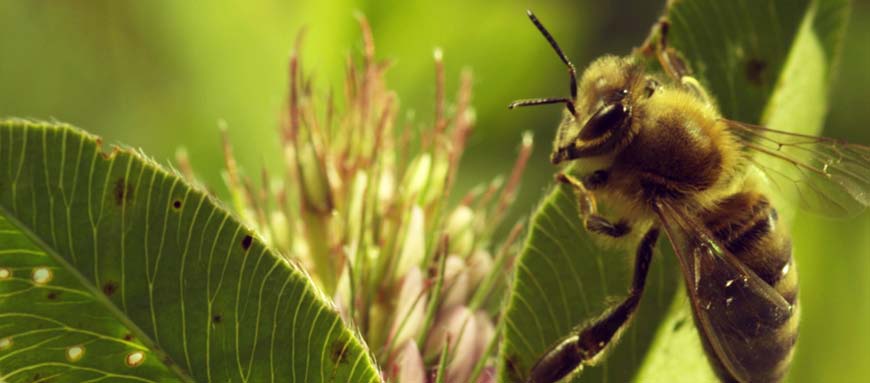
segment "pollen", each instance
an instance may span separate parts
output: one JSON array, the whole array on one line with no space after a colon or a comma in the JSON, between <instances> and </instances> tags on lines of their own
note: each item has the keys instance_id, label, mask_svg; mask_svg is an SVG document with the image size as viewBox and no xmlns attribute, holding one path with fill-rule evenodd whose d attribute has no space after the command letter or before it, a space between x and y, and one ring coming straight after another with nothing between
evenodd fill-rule
<instances>
[{"instance_id":1,"label":"pollen","mask_svg":"<svg viewBox=\"0 0 870 383\"><path fill-rule=\"evenodd\" d=\"M0 280L5 280L11 278L12 274L12 272L10 269L6 268L0 268Z\"/></svg>"},{"instance_id":2,"label":"pollen","mask_svg":"<svg viewBox=\"0 0 870 383\"><path fill-rule=\"evenodd\" d=\"M76 362L82 359L85 353L84 347L80 345L76 345L68 348L66 354L67 359L71 362Z\"/></svg>"},{"instance_id":3,"label":"pollen","mask_svg":"<svg viewBox=\"0 0 870 383\"><path fill-rule=\"evenodd\" d=\"M1 339L0 340L0 351L3 351L8 349L12 347L13 343L12 338L10 337L6 337Z\"/></svg>"},{"instance_id":4,"label":"pollen","mask_svg":"<svg viewBox=\"0 0 870 383\"><path fill-rule=\"evenodd\" d=\"M145 354L140 351L136 351L128 354L125 359L125 362L128 367L136 367L140 365L144 362L145 358Z\"/></svg>"},{"instance_id":5,"label":"pollen","mask_svg":"<svg viewBox=\"0 0 870 383\"><path fill-rule=\"evenodd\" d=\"M45 267L38 267L33 270L32 278L35 283L41 285L45 284L51 281L53 277L53 273L49 268Z\"/></svg>"}]
</instances>

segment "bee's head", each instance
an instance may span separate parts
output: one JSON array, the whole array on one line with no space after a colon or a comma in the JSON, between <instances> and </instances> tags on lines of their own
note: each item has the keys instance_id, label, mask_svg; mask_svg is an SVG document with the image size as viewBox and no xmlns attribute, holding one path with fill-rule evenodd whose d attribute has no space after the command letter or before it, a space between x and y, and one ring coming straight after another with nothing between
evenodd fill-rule
<instances>
[{"instance_id":1,"label":"bee's head","mask_svg":"<svg viewBox=\"0 0 870 383\"><path fill-rule=\"evenodd\" d=\"M522 100L512 103L509 107L562 103L567 107L556 135L551 160L554 164L579 158L606 155L623 148L630 138L633 94L638 93L639 80L643 75L643 69L633 59L610 56L602 57L591 64L584 72L578 85L575 68L549 33L529 10L530 18L569 69L571 98L549 98Z\"/></svg>"}]
</instances>

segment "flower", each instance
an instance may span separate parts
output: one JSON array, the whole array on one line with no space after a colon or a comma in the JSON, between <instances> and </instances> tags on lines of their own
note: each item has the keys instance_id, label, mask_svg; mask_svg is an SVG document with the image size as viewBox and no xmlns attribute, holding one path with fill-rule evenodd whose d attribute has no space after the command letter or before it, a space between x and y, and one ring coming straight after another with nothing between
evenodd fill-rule
<instances>
[{"instance_id":1,"label":"flower","mask_svg":"<svg viewBox=\"0 0 870 383\"><path fill-rule=\"evenodd\" d=\"M304 74L300 65L301 35L290 58L288 103L280 131L284 171L273 177L263 170L259 186L237 167L229 141L224 139L225 179L236 213L276 250L307 271L325 295L333 297L345 323L357 329L378 359L386 378L401 382L433 382L440 359L446 360L445 382L492 381L491 353L495 349L499 294L492 294L505 280L522 226L518 223L499 246L492 235L513 200L532 145L531 135L524 134L517 161L506 183L498 178L467 193L455 207L448 203L466 141L475 122L471 104L471 74L464 71L454 108L446 107L443 53L435 50L435 117L430 123L397 120L397 96L384 85L383 74L388 65L375 59L373 41L367 20L359 18L365 47L360 61L348 57L343 97L314 95L312 80ZM184 174L193 179L186 157L180 157ZM413 134L414 125L430 125L418 135Z\"/></svg>"}]
</instances>

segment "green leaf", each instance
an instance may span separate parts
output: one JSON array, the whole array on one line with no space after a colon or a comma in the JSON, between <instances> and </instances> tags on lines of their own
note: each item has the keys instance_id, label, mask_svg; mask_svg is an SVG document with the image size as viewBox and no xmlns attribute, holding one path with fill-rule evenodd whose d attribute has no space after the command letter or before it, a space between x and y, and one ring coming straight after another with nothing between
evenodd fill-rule
<instances>
[{"instance_id":1,"label":"green leaf","mask_svg":"<svg viewBox=\"0 0 870 383\"><path fill-rule=\"evenodd\" d=\"M723 115L734 120L765 124L776 129L811 134L819 133L824 119L827 87L848 14L848 1L838 0L809 2L780 0L723 2L712 0L684 0L671 2L667 15L671 23L669 43L682 53L697 77L717 100ZM544 200L533 216L530 231L517 265L511 293L504 319L506 324L499 359L499 378L505 382L523 381L538 358L576 326L589 322L627 293L630 282L632 250L609 250L583 230L573 195L566 187L557 187ZM638 313L618 344L596 366L588 367L569 381L581 382L675 382L682 381L703 382L716 380L708 365L693 323L674 255L667 241L662 239L652 265L650 277ZM765 166L780 166L759 158Z\"/></svg>"},{"instance_id":2,"label":"green leaf","mask_svg":"<svg viewBox=\"0 0 870 383\"><path fill-rule=\"evenodd\" d=\"M381 380L366 349L342 321L332 305L315 288L304 272L270 249L209 196L190 187L176 175L165 170L135 150L118 148L104 154L99 140L67 125L0 121L0 382L56 381L130 381L161 382L194 381L375 382Z\"/></svg>"}]
</instances>

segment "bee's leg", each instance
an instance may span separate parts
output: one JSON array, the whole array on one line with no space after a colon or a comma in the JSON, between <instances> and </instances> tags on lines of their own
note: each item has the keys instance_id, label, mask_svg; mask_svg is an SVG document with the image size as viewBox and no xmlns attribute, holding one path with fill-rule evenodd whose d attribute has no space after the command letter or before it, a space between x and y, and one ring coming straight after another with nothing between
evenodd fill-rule
<instances>
[{"instance_id":1,"label":"bee's leg","mask_svg":"<svg viewBox=\"0 0 870 383\"><path fill-rule=\"evenodd\" d=\"M528 383L547 383L556 382L575 370L582 364L588 364L604 350L627 324L636 310L643 292L654 249L659 233L658 229L654 227L646 232L637 248L634 265L634 273L631 288L627 297L618 305L606 312L591 324L573 333L550 349L544 356L537 361L530 373Z\"/></svg>"},{"instance_id":2,"label":"bee's leg","mask_svg":"<svg viewBox=\"0 0 870 383\"><path fill-rule=\"evenodd\" d=\"M601 216L597 214L597 203L593 193L588 189L591 188L601 187L601 183L606 182L606 171L599 171L586 178L588 184L566 174L562 173L557 174L556 179L560 182L565 183L572 186L576 194L581 218L586 229L592 232L613 237L622 237L630 232L630 227L627 222L623 220L613 223Z\"/></svg>"},{"instance_id":3,"label":"bee's leg","mask_svg":"<svg viewBox=\"0 0 870 383\"><path fill-rule=\"evenodd\" d=\"M668 76L678 82L708 104L712 104L712 100L703 87L692 75L691 70L688 65L683 59L681 53L668 45L667 37L670 24L666 18L662 17L653 26L649 36L641 47L637 49L638 53L647 57L655 55L658 61Z\"/></svg>"},{"instance_id":4,"label":"bee's leg","mask_svg":"<svg viewBox=\"0 0 870 383\"><path fill-rule=\"evenodd\" d=\"M649 35L641 47L637 48L635 52L647 57L655 55L664 71L674 80L679 81L686 76L691 76L691 70L681 56L678 51L668 46L667 37L670 24L666 18L661 17L653 26Z\"/></svg>"}]
</instances>

